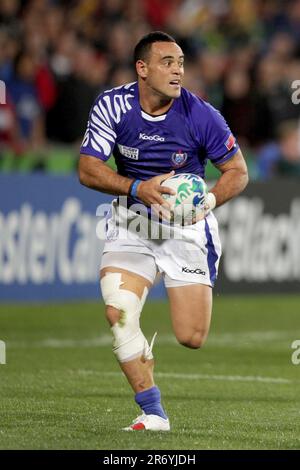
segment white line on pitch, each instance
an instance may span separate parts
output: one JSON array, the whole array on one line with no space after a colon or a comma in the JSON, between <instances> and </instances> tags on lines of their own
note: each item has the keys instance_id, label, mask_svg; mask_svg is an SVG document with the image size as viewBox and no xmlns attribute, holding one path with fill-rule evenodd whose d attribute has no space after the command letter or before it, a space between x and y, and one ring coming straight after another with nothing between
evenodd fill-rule
<instances>
[{"instance_id":1,"label":"white line on pitch","mask_svg":"<svg viewBox=\"0 0 300 470\"><path fill-rule=\"evenodd\" d=\"M268 331L264 332L258 331L252 331L243 333L211 333L207 341L207 345L216 346L227 346L240 348L241 347L248 348L254 345L263 346L267 343L270 343L278 341L289 341L294 338L295 332L293 331ZM112 336L108 334L104 334L97 337L76 339L70 338L47 338L39 340L27 341L18 340L6 341L8 347L19 349L24 348L74 348L83 347L81 348L95 347L110 346L112 342ZM168 334L160 334L157 339L157 345L162 345L177 344L174 335Z\"/></svg>"},{"instance_id":2,"label":"white line on pitch","mask_svg":"<svg viewBox=\"0 0 300 470\"><path fill-rule=\"evenodd\" d=\"M231 381L258 382L271 383L292 383L293 381L288 379L277 377L246 376L234 375L221 375L199 374L173 373L156 372L155 375L156 377L169 379L196 380L208 380ZM96 375L117 377L121 377L123 374L120 372L105 372L82 369L73 372L78 373L84 375Z\"/></svg>"}]
</instances>

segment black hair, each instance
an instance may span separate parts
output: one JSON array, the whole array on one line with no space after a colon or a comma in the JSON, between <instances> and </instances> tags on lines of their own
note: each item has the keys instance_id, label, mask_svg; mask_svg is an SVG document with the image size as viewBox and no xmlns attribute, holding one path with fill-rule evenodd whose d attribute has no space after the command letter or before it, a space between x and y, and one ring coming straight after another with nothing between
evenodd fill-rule
<instances>
[{"instance_id":1,"label":"black hair","mask_svg":"<svg viewBox=\"0 0 300 470\"><path fill-rule=\"evenodd\" d=\"M146 60L150 50L152 44L156 42L171 42L176 43L176 41L173 37L166 33L161 31L154 31L142 37L135 47L134 52L134 64L139 60Z\"/></svg>"}]
</instances>

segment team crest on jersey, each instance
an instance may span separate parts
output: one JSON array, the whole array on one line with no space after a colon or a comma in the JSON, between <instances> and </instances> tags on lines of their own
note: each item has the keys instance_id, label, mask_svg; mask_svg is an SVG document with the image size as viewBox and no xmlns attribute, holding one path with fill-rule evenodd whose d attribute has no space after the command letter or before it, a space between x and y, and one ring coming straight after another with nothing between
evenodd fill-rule
<instances>
[{"instance_id":1,"label":"team crest on jersey","mask_svg":"<svg viewBox=\"0 0 300 470\"><path fill-rule=\"evenodd\" d=\"M139 149L125 146L120 144L118 144L118 147L121 154L129 159L138 160L139 153Z\"/></svg>"},{"instance_id":2,"label":"team crest on jersey","mask_svg":"<svg viewBox=\"0 0 300 470\"><path fill-rule=\"evenodd\" d=\"M174 166L179 167L183 165L186 161L188 156L186 152L182 152L180 149L178 152L174 152L172 155L172 161Z\"/></svg>"}]
</instances>

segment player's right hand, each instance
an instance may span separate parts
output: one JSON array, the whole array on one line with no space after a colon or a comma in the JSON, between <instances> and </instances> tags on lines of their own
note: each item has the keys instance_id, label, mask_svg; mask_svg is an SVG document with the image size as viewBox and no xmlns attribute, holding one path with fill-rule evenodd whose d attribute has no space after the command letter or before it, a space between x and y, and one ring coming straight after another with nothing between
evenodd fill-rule
<instances>
[{"instance_id":1,"label":"player's right hand","mask_svg":"<svg viewBox=\"0 0 300 470\"><path fill-rule=\"evenodd\" d=\"M137 196L144 204L148 206L152 206L154 211L160 216L167 220L171 219L170 218L170 214L171 204L162 197L162 194L167 194L174 195L175 191L172 189L161 185L161 183L167 179L175 174L175 171L171 171L170 173L165 174L156 176L145 181L141 181L137 189Z\"/></svg>"}]
</instances>

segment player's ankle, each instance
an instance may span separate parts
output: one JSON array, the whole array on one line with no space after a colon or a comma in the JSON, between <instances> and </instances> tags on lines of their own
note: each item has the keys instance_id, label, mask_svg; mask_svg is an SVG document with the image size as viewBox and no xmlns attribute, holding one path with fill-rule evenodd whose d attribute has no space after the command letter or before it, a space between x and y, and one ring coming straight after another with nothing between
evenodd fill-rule
<instances>
[{"instance_id":1,"label":"player's ankle","mask_svg":"<svg viewBox=\"0 0 300 470\"><path fill-rule=\"evenodd\" d=\"M157 415L167 420L167 416L162 406L161 401L160 389L156 385L150 388L141 392L136 393L135 398L136 403L137 403L145 414L150 414Z\"/></svg>"}]
</instances>

